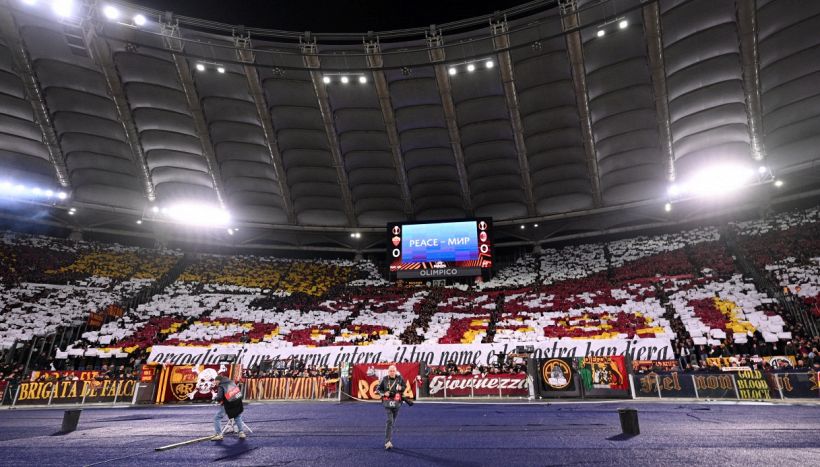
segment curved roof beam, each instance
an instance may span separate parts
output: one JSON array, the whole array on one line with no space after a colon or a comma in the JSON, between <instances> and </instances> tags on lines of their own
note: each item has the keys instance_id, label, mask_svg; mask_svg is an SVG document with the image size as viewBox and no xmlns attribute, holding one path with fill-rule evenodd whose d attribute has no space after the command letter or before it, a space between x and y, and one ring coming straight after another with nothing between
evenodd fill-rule
<instances>
[{"instance_id":1,"label":"curved roof beam","mask_svg":"<svg viewBox=\"0 0 820 467\"><path fill-rule=\"evenodd\" d=\"M572 1L569 7L562 6L561 11L562 26L565 32L565 36L575 92L583 138L588 170L593 191L593 201L595 207L600 207L602 203L602 194L595 143L592 128L589 105L589 98L586 80L586 74L582 41L579 26L581 26L578 12Z\"/></svg>"},{"instance_id":2,"label":"curved roof beam","mask_svg":"<svg viewBox=\"0 0 820 467\"><path fill-rule=\"evenodd\" d=\"M377 41L365 42L365 49L368 55L367 60L369 66L372 70L373 79L383 117L388 140L393 157L401 192L405 214L408 219L412 219L414 215L407 175L401 151L400 141L386 78L384 73L381 69L383 65L380 46Z\"/></svg>"},{"instance_id":3,"label":"curved roof beam","mask_svg":"<svg viewBox=\"0 0 820 467\"><path fill-rule=\"evenodd\" d=\"M436 80L440 95L442 107L448 130L451 148L455 160L464 208L467 213L474 214L463 149L459 130L456 115L448 73L443 63L446 58L443 46L443 38L440 31L432 30L427 36L428 50L431 62L433 62Z\"/></svg>"},{"instance_id":4,"label":"curved roof beam","mask_svg":"<svg viewBox=\"0 0 820 467\"><path fill-rule=\"evenodd\" d=\"M61 186L69 188L70 184L65 159L38 81L28 54L20 35L20 31L12 14L12 9L7 4L0 8L0 30L3 38L11 52L14 63L24 84L26 93L32 106L34 116L43 137L43 141L48 151L50 160L55 170L57 179Z\"/></svg>"},{"instance_id":5,"label":"curved roof beam","mask_svg":"<svg viewBox=\"0 0 820 467\"><path fill-rule=\"evenodd\" d=\"M352 195L345 166L342 158L340 144L333 117L333 113L325 85L322 81L322 74L318 70L321 66L320 59L317 54L318 50L315 42L302 43L303 60L307 68L311 69L310 74L312 82L316 95L324 126L337 175L346 215L350 226L358 226L352 201Z\"/></svg>"},{"instance_id":6,"label":"curved roof beam","mask_svg":"<svg viewBox=\"0 0 820 467\"><path fill-rule=\"evenodd\" d=\"M758 45L758 28L756 2L746 1L741 0L736 2L737 21L738 33L740 37L740 44L742 75L742 83L745 96L746 111L750 136L750 144L754 160L759 161L765 159L765 150L761 136L762 128L762 110L760 88L759 58Z\"/></svg>"},{"instance_id":7,"label":"curved roof beam","mask_svg":"<svg viewBox=\"0 0 820 467\"><path fill-rule=\"evenodd\" d=\"M647 42L650 73L655 98L656 110L658 117L660 146L666 154L668 181L675 181L675 159L672 138L664 55L659 7L657 2L651 2L644 6L642 10L644 28Z\"/></svg>"},{"instance_id":8,"label":"curved roof beam","mask_svg":"<svg viewBox=\"0 0 820 467\"><path fill-rule=\"evenodd\" d=\"M131 110L125 95L121 78L113 61L112 49L107 42L99 37L93 23L85 22L83 33L86 46L91 53L91 57L99 66L105 80L124 130L132 155L132 159L139 168L146 196L150 202L156 201L156 196L148 165Z\"/></svg>"},{"instance_id":9,"label":"curved roof beam","mask_svg":"<svg viewBox=\"0 0 820 467\"><path fill-rule=\"evenodd\" d=\"M176 68L180 84L185 94L189 109L193 118L196 131L200 139L201 144L217 196L221 205L225 208L225 200L220 167L216 158L213 144L210 135L208 125L206 121L199 96L194 83L192 73L187 59L182 53L184 49L184 43L180 38L179 26L175 23L170 24L161 23L162 35L167 48L171 55Z\"/></svg>"},{"instance_id":10,"label":"curved roof beam","mask_svg":"<svg viewBox=\"0 0 820 467\"><path fill-rule=\"evenodd\" d=\"M526 147L523 135L523 129L518 102L518 97L515 86L514 73L511 56L509 50L510 42L506 20L492 23L491 28L494 47L497 51L498 62L511 126L522 179L522 188L525 194L527 207L529 216L535 216L536 212Z\"/></svg>"},{"instance_id":11,"label":"curved roof beam","mask_svg":"<svg viewBox=\"0 0 820 467\"><path fill-rule=\"evenodd\" d=\"M278 186L282 197L287 217L290 223L295 223L296 219L289 186L286 179L286 172L276 136L266 97L262 89L259 74L255 62L255 55L249 37L235 37L234 41L238 58L244 63L243 69L249 86L249 90L254 102L263 131L265 139L265 144L270 154L272 164L276 173Z\"/></svg>"}]
</instances>

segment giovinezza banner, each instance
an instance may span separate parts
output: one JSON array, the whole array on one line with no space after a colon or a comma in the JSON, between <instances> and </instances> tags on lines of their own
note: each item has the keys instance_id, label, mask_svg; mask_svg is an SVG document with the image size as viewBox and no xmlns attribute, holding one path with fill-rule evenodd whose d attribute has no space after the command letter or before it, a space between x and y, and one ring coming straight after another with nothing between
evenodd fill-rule
<instances>
[{"instance_id":1,"label":"giovinezza banner","mask_svg":"<svg viewBox=\"0 0 820 467\"><path fill-rule=\"evenodd\" d=\"M429 386L429 397L461 397L484 396L528 396L527 378L526 374L489 374L487 375L457 375L451 376L441 375L430 377Z\"/></svg>"},{"instance_id":2,"label":"giovinezza banner","mask_svg":"<svg viewBox=\"0 0 820 467\"><path fill-rule=\"evenodd\" d=\"M207 347L177 346L154 346L148 359L148 363L183 365L213 364L218 362L221 356L232 355L237 357L237 362L247 368L266 360L274 360L292 357L303 361L308 365L338 367L344 364L391 362L423 362L431 366L441 366L451 360L458 365L486 365L496 362L498 352L509 353L517 346L531 346L535 349L532 358L582 358L602 356L627 356L634 360L666 360L674 357L669 339L657 338L639 338L635 339L592 339L588 340L574 339L551 339L540 342L477 344L370 345L366 346L292 347L274 347L266 343L246 344L224 344Z\"/></svg>"}]
</instances>

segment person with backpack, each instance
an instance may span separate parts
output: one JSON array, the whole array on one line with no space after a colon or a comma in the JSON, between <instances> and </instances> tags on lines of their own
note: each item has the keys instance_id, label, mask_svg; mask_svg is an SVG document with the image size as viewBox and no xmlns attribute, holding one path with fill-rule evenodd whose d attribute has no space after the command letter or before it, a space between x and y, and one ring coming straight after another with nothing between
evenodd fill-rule
<instances>
[{"instance_id":1,"label":"person with backpack","mask_svg":"<svg viewBox=\"0 0 820 467\"><path fill-rule=\"evenodd\" d=\"M393 448L392 437L394 425L400 408L403 401L412 406L413 402L409 399L403 399L403 393L407 386L401 374L399 374L395 365L390 365L388 369L388 373L380 382L375 391L382 397L382 404L387 413L385 449L389 450Z\"/></svg>"},{"instance_id":2,"label":"person with backpack","mask_svg":"<svg viewBox=\"0 0 820 467\"><path fill-rule=\"evenodd\" d=\"M240 430L239 435L239 439L245 439L246 435L247 427L244 423L241 415L244 410L241 391L234 381L225 376L220 375L215 378L218 385L213 397L214 401L219 404L219 408L214 417L214 426L215 434L211 439L215 441L223 440L221 420L223 416L227 415L229 419L233 419L237 428Z\"/></svg>"}]
</instances>

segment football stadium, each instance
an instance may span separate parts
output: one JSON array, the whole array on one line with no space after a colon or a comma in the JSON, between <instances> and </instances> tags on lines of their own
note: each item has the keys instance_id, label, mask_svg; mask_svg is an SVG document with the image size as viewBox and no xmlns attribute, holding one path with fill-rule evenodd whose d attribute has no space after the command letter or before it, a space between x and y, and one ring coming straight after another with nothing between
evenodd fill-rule
<instances>
[{"instance_id":1,"label":"football stadium","mask_svg":"<svg viewBox=\"0 0 820 467\"><path fill-rule=\"evenodd\" d=\"M628 465L812 465L820 456L820 2L805 0L618 0L376 1L0 0L0 465L80 466L211 465L457 466Z\"/></svg>"}]
</instances>

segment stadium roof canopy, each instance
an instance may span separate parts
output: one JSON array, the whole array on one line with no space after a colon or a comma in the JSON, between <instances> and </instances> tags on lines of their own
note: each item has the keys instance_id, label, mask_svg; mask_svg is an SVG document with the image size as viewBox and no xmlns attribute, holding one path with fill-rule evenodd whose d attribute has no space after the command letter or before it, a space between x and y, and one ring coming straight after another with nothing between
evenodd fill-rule
<instances>
[{"instance_id":1,"label":"stadium roof canopy","mask_svg":"<svg viewBox=\"0 0 820 467\"><path fill-rule=\"evenodd\" d=\"M44 214L50 221L85 229L102 228L146 234L164 223L158 210L191 200L222 207L231 213L233 226L252 233L247 243L339 245L343 248L363 249L344 240L350 231L374 232L371 247L383 239L376 234L389 221L489 216L524 243L553 236L670 219L663 209L670 184L695 179L705 167L722 168L728 181L741 167L758 171L754 202L771 197L774 178L787 181L777 197L817 196L820 131L820 2L777 1L641 0L532 2L494 15L416 29L356 34L323 34L246 28L179 16L121 2L41 1L4 0L0 9L0 181L69 193L69 199ZM703 202L681 203L688 217L704 211ZM514 230L536 223L543 231L523 237ZM26 217L5 203L3 215L12 220ZM80 215L67 216L69 205Z\"/></svg>"}]
</instances>

